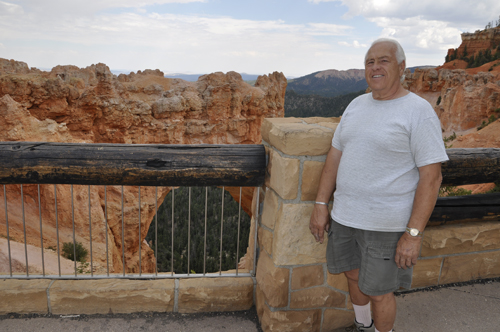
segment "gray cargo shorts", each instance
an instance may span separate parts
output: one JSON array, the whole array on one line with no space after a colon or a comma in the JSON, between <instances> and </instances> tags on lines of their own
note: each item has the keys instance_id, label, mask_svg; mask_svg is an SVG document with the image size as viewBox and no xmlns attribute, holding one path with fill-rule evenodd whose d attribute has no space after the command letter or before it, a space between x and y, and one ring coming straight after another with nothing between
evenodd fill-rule
<instances>
[{"instance_id":1,"label":"gray cargo shorts","mask_svg":"<svg viewBox=\"0 0 500 332\"><path fill-rule=\"evenodd\" d=\"M393 292L402 287L408 289L411 287L413 268L402 269L398 268L394 260L397 244L400 238L404 232L383 232L362 230L344 226L332 220L328 236L328 241L326 254L328 271L333 274L336 274L360 268L358 285L360 289L364 294L372 296L382 295Z\"/></svg>"}]
</instances>

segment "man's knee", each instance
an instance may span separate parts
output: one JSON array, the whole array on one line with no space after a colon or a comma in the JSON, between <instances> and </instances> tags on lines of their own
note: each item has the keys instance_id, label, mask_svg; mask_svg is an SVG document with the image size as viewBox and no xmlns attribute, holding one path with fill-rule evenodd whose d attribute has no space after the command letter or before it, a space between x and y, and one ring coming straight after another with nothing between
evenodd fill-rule
<instances>
[{"instance_id":1,"label":"man's knee","mask_svg":"<svg viewBox=\"0 0 500 332\"><path fill-rule=\"evenodd\" d=\"M349 281L353 281L357 282L359 279L359 269L356 269L352 270L344 272L344 274L348 280Z\"/></svg>"},{"instance_id":2,"label":"man's knee","mask_svg":"<svg viewBox=\"0 0 500 332\"><path fill-rule=\"evenodd\" d=\"M370 296L369 294L369 297L371 301L377 303L381 303L389 300L393 300L391 299L394 298L394 293L390 292L391 293L383 294L384 295Z\"/></svg>"}]
</instances>

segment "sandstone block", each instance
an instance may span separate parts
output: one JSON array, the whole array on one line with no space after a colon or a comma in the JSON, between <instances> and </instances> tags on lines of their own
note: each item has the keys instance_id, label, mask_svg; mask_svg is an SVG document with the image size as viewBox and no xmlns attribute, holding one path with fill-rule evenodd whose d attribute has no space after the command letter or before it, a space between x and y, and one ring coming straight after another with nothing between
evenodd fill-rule
<instances>
[{"instance_id":1,"label":"sandstone block","mask_svg":"<svg viewBox=\"0 0 500 332\"><path fill-rule=\"evenodd\" d=\"M301 119L295 118L296 117L291 117L289 118L267 118L263 119L261 129L262 140L267 142L270 143L270 141L269 134L271 130L276 125L281 125L291 123L301 123Z\"/></svg>"},{"instance_id":2,"label":"sandstone block","mask_svg":"<svg viewBox=\"0 0 500 332\"><path fill-rule=\"evenodd\" d=\"M324 162L314 161L305 161L303 167L302 175L301 198L302 201L314 201L316 197L320 179L324 164Z\"/></svg>"},{"instance_id":3,"label":"sandstone block","mask_svg":"<svg viewBox=\"0 0 500 332\"><path fill-rule=\"evenodd\" d=\"M340 121L341 117L310 117L306 118L302 118L301 121L302 119L305 123L312 124L319 124L323 123L334 124L338 124Z\"/></svg>"},{"instance_id":4,"label":"sandstone block","mask_svg":"<svg viewBox=\"0 0 500 332\"><path fill-rule=\"evenodd\" d=\"M269 173L270 175L269 186L276 191L279 196L284 199L295 199L298 194L299 172L300 162L298 159L282 157L276 152L271 153L271 163L268 167Z\"/></svg>"},{"instance_id":5,"label":"sandstone block","mask_svg":"<svg viewBox=\"0 0 500 332\"><path fill-rule=\"evenodd\" d=\"M337 329L345 328L353 324L355 316L353 311L346 310L332 309L326 309L324 313L323 319L322 332L333 332Z\"/></svg>"},{"instance_id":6,"label":"sandstone block","mask_svg":"<svg viewBox=\"0 0 500 332\"><path fill-rule=\"evenodd\" d=\"M324 263L326 260L326 249L327 237L322 244L317 243L311 234L309 228L309 222L313 207L313 204L282 204L274 232L273 245L273 260L276 265L300 265Z\"/></svg>"},{"instance_id":7,"label":"sandstone block","mask_svg":"<svg viewBox=\"0 0 500 332\"><path fill-rule=\"evenodd\" d=\"M316 286L322 285L324 282L324 276L323 265L314 265L312 266L307 266L297 267L293 268L292 273L291 286L292 290L294 290Z\"/></svg>"},{"instance_id":8,"label":"sandstone block","mask_svg":"<svg viewBox=\"0 0 500 332\"><path fill-rule=\"evenodd\" d=\"M436 258L432 259L418 260L417 265L414 266L413 271L412 288L426 287L438 285L439 281L440 272L443 258Z\"/></svg>"},{"instance_id":9,"label":"sandstone block","mask_svg":"<svg viewBox=\"0 0 500 332\"><path fill-rule=\"evenodd\" d=\"M178 298L178 310L182 313L210 312L248 310L253 304L253 280L249 277L243 277L239 278L204 278L180 279Z\"/></svg>"},{"instance_id":10,"label":"sandstone block","mask_svg":"<svg viewBox=\"0 0 500 332\"><path fill-rule=\"evenodd\" d=\"M335 274L327 273L327 283L332 287L343 291L348 292L348 284L347 279L343 273L337 274Z\"/></svg>"},{"instance_id":11,"label":"sandstone block","mask_svg":"<svg viewBox=\"0 0 500 332\"><path fill-rule=\"evenodd\" d=\"M262 248L270 255L272 255L272 248L273 234L269 231L263 228L259 228L258 233L258 240L261 248Z\"/></svg>"},{"instance_id":12,"label":"sandstone block","mask_svg":"<svg viewBox=\"0 0 500 332\"><path fill-rule=\"evenodd\" d=\"M4 315L9 313L30 314L36 313L39 314L48 314L47 290L52 280L38 279L29 280L9 279L4 279L0 281L0 314Z\"/></svg>"},{"instance_id":13,"label":"sandstone block","mask_svg":"<svg viewBox=\"0 0 500 332\"><path fill-rule=\"evenodd\" d=\"M321 310L295 311L279 311L271 312L269 309L264 311L261 321L261 326L264 331L275 332L275 331L282 332L288 331L299 332L313 332L320 331L321 317Z\"/></svg>"},{"instance_id":14,"label":"sandstone block","mask_svg":"<svg viewBox=\"0 0 500 332\"><path fill-rule=\"evenodd\" d=\"M267 142L282 152L289 155L324 155L329 151L331 144L331 140L335 131L329 128L312 124L308 124L302 121L290 121L286 123L279 121L285 119L272 119L272 128L269 130Z\"/></svg>"},{"instance_id":15,"label":"sandstone block","mask_svg":"<svg viewBox=\"0 0 500 332\"><path fill-rule=\"evenodd\" d=\"M445 257L441 274L440 284L444 284L456 282L466 281L483 278L494 278L500 276L500 251L495 251L491 252L457 256Z\"/></svg>"},{"instance_id":16,"label":"sandstone block","mask_svg":"<svg viewBox=\"0 0 500 332\"><path fill-rule=\"evenodd\" d=\"M291 293L290 308L297 309L311 308L324 307L330 307L345 308L346 304L346 295L335 291L335 290L325 287L315 287L313 288L303 289Z\"/></svg>"},{"instance_id":17,"label":"sandstone block","mask_svg":"<svg viewBox=\"0 0 500 332\"><path fill-rule=\"evenodd\" d=\"M261 219L261 223L265 226L270 229L274 229L275 224L277 217L277 212L279 208L279 199L277 195L273 191L266 187L266 191Z\"/></svg>"},{"instance_id":18,"label":"sandstone block","mask_svg":"<svg viewBox=\"0 0 500 332\"><path fill-rule=\"evenodd\" d=\"M474 223L448 225L430 227L425 230L422 246L421 256L424 257L470 252L483 251L500 248L500 222L480 222Z\"/></svg>"},{"instance_id":19,"label":"sandstone block","mask_svg":"<svg viewBox=\"0 0 500 332\"><path fill-rule=\"evenodd\" d=\"M151 311L156 312L168 312L173 310L174 304L174 280L160 279L162 280L135 280L113 279L103 279L101 280L58 280L53 283L50 289L50 304L53 314L96 314L119 313L147 312Z\"/></svg>"},{"instance_id":20,"label":"sandstone block","mask_svg":"<svg viewBox=\"0 0 500 332\"><path fill-rule=\"evenodd\" d=\"M265 253L261 253L258 261L256 279L257 279L257 283L262 291L268 304L273 307L285 307L288 303L289 269L275 267L270 257Z\"/></svg>"},{"instance_id":21,"label":"sandstone block","mask_svg":"<svg viewBox=\"0 0 500 332\"><path fill-rule=\"evenodd\" d=\"M262 318L265 311L265 310L269 310L269 308L266 303L265 300L265 296L263 292L260 288L259 283L254 286L256 287L255 296L256 297L255 301L256 311L260 322Z\"/></svg>"}]
</instances>

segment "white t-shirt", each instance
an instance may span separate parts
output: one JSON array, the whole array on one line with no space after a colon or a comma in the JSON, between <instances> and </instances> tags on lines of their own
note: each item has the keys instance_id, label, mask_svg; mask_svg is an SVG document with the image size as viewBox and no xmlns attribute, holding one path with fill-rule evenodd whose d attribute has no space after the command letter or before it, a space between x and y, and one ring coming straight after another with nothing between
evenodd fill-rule
<instances>
[{"instance_id":1,"label":"white t-shirt","mask_svg":"<svg viewBox=\"0 0 500 332\"><path fill-rule=\"evenodd\" d=\"M331 216L337 222L346 226L366 230L395 232L404 231L410 218L415 192L419 179L418 167L448 160L442 137L440 121L430 104L422 98L412 93L393 100L381 101L375 100L370 93L355 98L345 111L332 139L332 146L342 152L337 177L336 188Z\"/></svg>"}]
</instances>

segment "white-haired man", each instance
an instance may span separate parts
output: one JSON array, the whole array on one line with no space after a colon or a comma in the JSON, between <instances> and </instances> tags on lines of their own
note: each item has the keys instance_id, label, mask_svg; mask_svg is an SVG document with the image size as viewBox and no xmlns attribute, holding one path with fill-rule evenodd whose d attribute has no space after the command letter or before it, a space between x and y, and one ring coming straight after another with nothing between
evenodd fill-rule
<instances>
[{"instance_id":1,"label":"white-haired man","mask_svg":"<svg viewBox=\"0 0 500 332\"><path fill-rule=\"evenodd\" d=\"M396 302L393 292L401 287L411 288L412 268L417 262L423 232L435 204L441 182L441 162L448 160L441 134L440 122L430 104L402 87L406 63L404 52L397 40L379 39L372 44L365 57L365 78L372 92L361 96L352 101L344 113L335 134L322 173L315 206L310 221L310 231L321 244L324 239L324 231L328 232L327 265L330 273L344 273L347 278L349 290L355 313L355 324L358 331L370 331L385 332L392 331L396 315ZM332 212L328 213L327 205L333 193L334 197Z\"/></svg>"}]
</instances>

